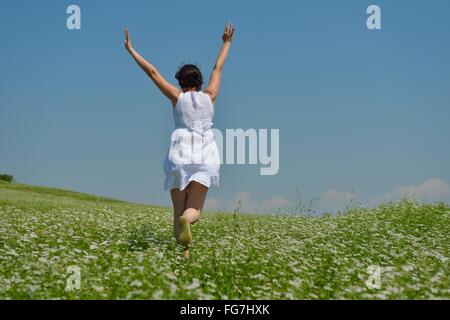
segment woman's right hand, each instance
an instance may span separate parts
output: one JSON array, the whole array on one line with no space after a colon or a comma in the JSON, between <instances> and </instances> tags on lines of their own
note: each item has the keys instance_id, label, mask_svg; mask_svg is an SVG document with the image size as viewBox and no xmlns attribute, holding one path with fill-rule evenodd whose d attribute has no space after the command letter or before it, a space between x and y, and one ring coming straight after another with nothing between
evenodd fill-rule
<instances>
[{"instance_id":1,"label":"woman's right hand","mask_svg":"<svg viewBox=\"0 0 450 320\"><path fill-rule=\"evenodd\" d=\"M231 23L232 22L227 22L222 38L224 42L231 42L234 32L235 28L234 27Z\"/></svg>"},{"instance_id":2,"label":"woman's right hand","mask_svg":"<svg viewBox=\"0 0 450 320\"><path fill-rule=\"evenodd\" d=\"M132 49L133 49L131 40L130 38L128 29L126 27L125 32L125 47L130 53Z\"/></svg>"}]
</instances>

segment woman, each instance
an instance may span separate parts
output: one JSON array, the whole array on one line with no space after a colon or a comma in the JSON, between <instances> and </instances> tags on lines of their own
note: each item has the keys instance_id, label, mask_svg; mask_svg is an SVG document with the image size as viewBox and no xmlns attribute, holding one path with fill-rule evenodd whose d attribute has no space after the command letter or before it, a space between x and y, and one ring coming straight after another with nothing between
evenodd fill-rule
<instances>
[{"instance_id":1,"label":"woman","mask_svg":"<svg viewBox=\"0 0 450 320\"><path fill-rule=\"evenodd\" d=\"M222 70L230 47L234 32L234 27L229 21L226 25L222 38L223 43L211 75L208 86L202 91L203 78L199 69L194 65L188 64L181 67L176 74L181 90L167 81L163 77L152 64L147 61L133 48L128 30L125 30L125 47L139 65L148 75L159 89L172 103L175 125L175 129L172 134L170 147L165 160L164 167L166 176L165 181L165 189L170 191L174 209L174 222L173 226L176 239L185 246L184 256L189 259L189 246L192 241L190 225L198 221L205 201L208 188L219 186L219 178L220 160L216 143L211 128L215 102L219 92Z\"/></svg>"}]
</instances>

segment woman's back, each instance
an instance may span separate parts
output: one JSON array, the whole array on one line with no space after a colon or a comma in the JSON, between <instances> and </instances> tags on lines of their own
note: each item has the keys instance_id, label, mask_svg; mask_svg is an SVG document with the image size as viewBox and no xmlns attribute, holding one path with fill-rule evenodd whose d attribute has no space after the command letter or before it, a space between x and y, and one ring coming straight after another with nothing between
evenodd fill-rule
<instances>
[{"instance_id":1,"label":"woman's back","mask_svg":"<svg viewBox=\"0 0 450 320\"><path fill-rule=\"evenodd\" d=\"M214 113L214 108L210 96L200 91L189 91L180 94L176 105L173 110L175 125L175 129L184 128L200 132L203 132L210 129L212 125L212 121Z\"/></svg>"}]
</instances>

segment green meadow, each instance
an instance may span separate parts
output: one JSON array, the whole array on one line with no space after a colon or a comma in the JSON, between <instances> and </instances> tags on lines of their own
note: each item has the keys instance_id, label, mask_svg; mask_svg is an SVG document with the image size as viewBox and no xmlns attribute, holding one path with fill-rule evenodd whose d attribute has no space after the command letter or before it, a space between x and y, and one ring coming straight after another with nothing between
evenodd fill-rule
<instances>
[{"instance_id":1,"label":"green meadow","mask_svg":"<svg viewBox=\"0 0 450 320\"><path fill-rule=\"evenodd\" d=\"M176 244L172 234L172 214L170 208L129 203L75 192L12 183L0 182L0 299L450 299L449 264L450 232L450 209L447 205L419 203L407 199L388 203L373 208L351 209L344 213L317 217L285 215L257 215L205 212L200 222L192 227L194 239L189 262L182 258L182 249Z\"/></svg>"}]
</instances>

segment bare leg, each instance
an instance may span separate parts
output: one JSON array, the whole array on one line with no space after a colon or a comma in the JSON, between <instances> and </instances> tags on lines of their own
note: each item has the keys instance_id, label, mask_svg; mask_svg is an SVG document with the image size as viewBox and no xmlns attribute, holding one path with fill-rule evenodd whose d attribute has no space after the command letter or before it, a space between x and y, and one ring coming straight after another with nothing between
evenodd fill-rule
<instances>
[{"instance_id":1,"label":"bare leg","mask_svg":"<svg viewBox=\"0 0 450 320\"><path fill-rule=\"evenodd\" d=\"M182 191L178 189L172 189L171 192L171 196L173 204L174 210L174 215L173 226L175 237L178 242L179 238L180 228L179 225L179 217L182 215L186 208L185 207L187 195L187 188Z\"/></svg>"},{"instance_id":2,"label":"bare leg","mask_svg":"<svg viewBox=\"0 0 450 320\"><path fill-rule=\"evenodd\" d=\"M197 182L194 181L189 184L188 189L187 197L185 205L185 209L182 216L186 216L191 224L192 224L198 221L205 202L206 196L208 191L207 187Z\"/></svg>"},{"instance_id":3,"label":"bare leg","mask_svg":"<svg viewBox=\"0 0 450 320\"><path fill-rule=\"evenodd\" d=\"M201 184L194 181L189 184L187 188L182 191L178 189L173 189L171 192L172 199L174 206L174 230L177 241L184 243L184 257L189 260L189 245L192 239L189 225L198 221L207 195L208 188Z\"/></svg>"}]
</instances>

